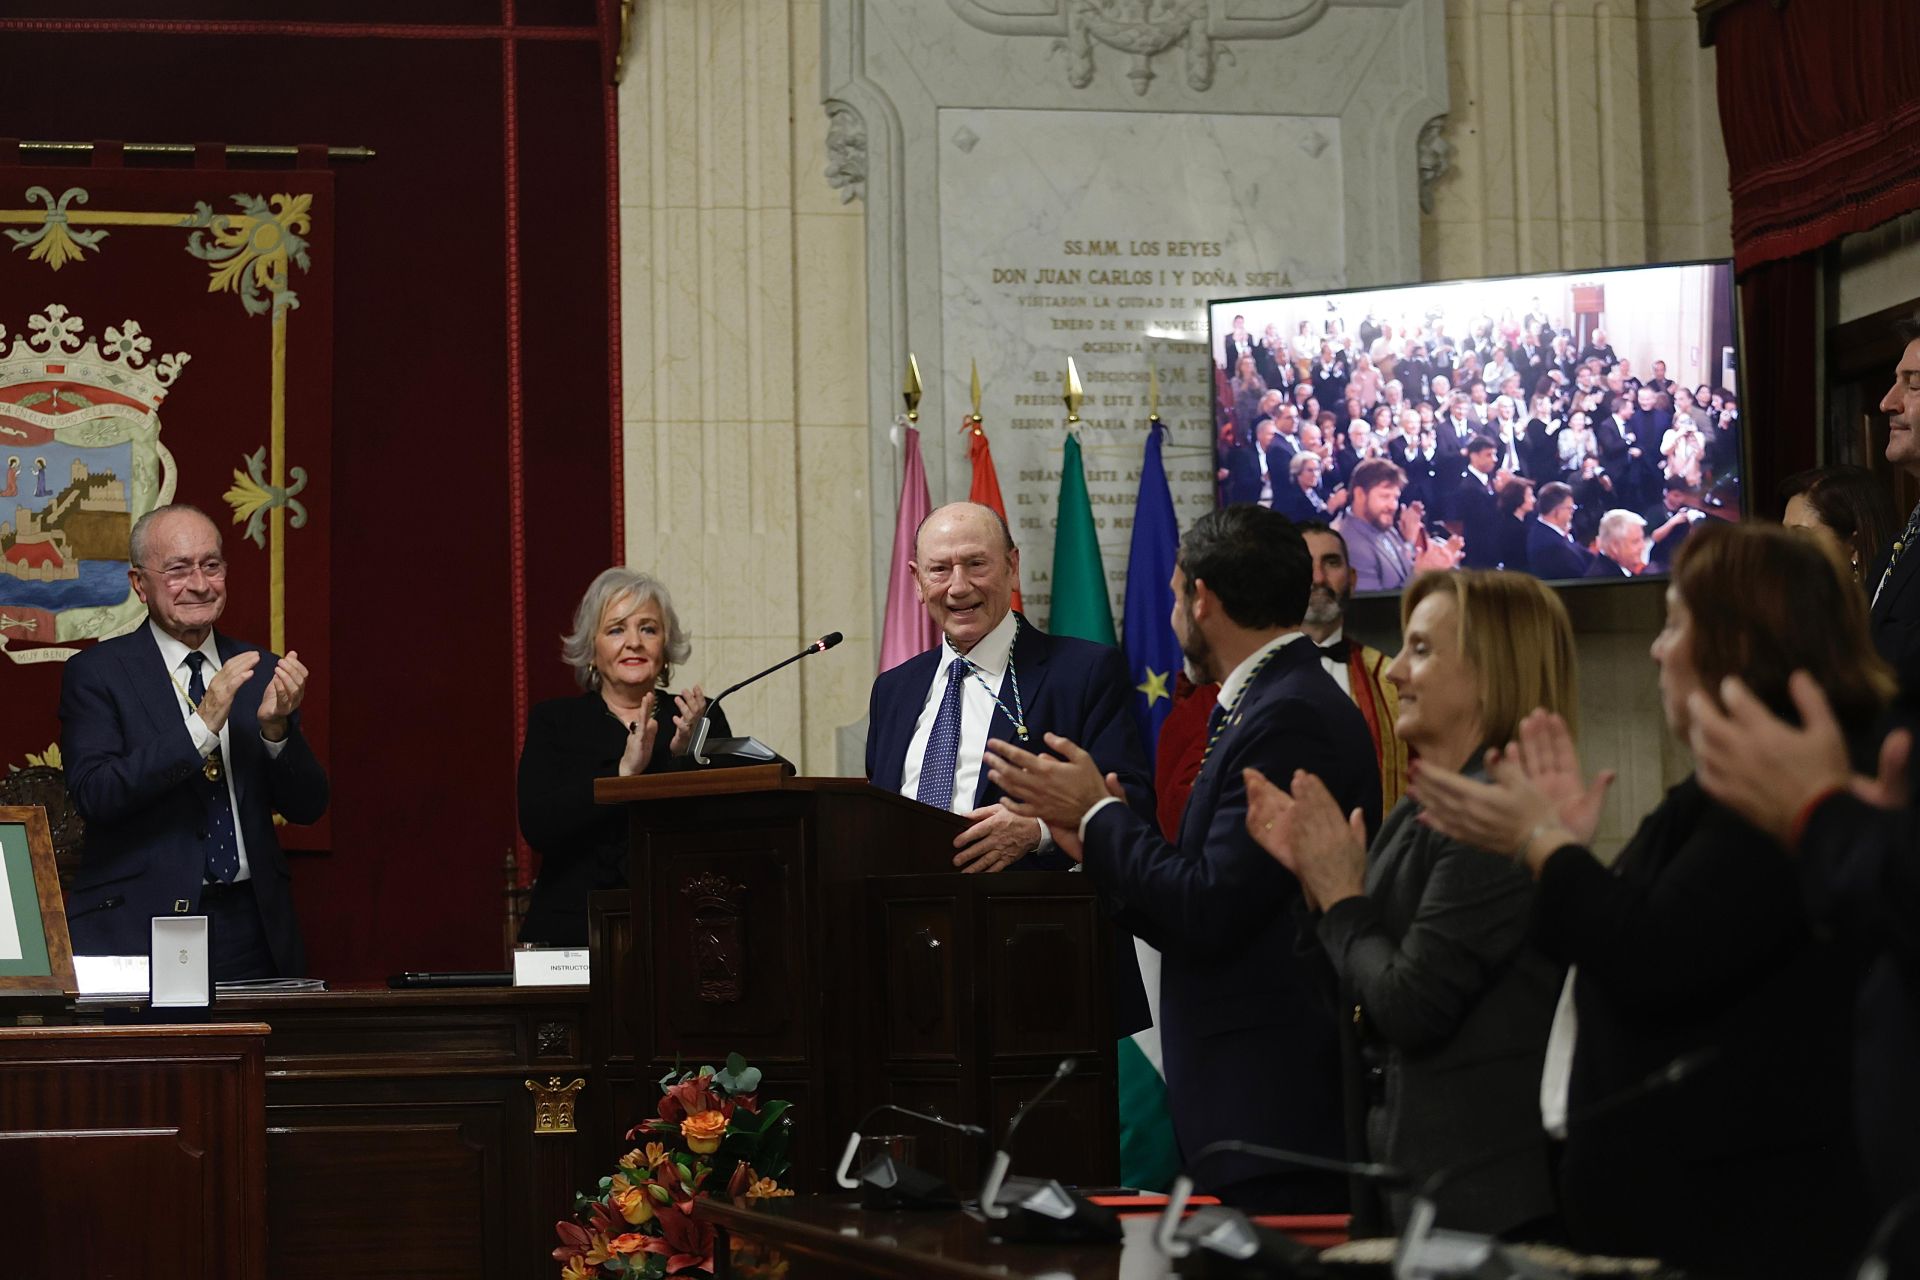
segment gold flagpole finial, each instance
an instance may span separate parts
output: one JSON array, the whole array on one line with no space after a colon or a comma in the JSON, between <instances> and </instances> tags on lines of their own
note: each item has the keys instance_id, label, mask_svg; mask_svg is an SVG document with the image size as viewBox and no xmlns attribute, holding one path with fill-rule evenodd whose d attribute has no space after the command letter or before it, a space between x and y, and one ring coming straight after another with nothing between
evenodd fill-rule
<instances>
[{"instance_id":1,"label":"gold flagpole finial","mask_svg":"<svg viewBox=\"0 0 1920 1280\"><path fill-rule=\"evenodd\" d=\"M910 423L918 423L917 407L921 400L923 387L916 357L910 352L907 372L902 394L907 408L907 418Z\"/></svg>"},{"instance_id":2,"label":"gold flagpole finial","mask_svg":"<svg viewBox=\"0 0 1920 1280\"><path fill-rule=\"evenodd\" d=\"M1070 355L1067 362L1067 368L1064 381L1064 392L1063 396L1068 412L1068 426L1079 423L1078 411L1084 401L1084 393L1074 360Z\"/></svg>"},{"instance_id":3,"label":"gold flagpole finial","mask_svg":"<svg viewBox=\"0 0 1920 1280\"><path fill-rule=\"evenodd\" d=\"M1157 366L1150 361L1149 370L1149 422L1155 421L1159 419L1158 409L1160 397L1160 391L1157 376Z\"/></svg>"},{"instance_id":4,"label":"gold flagpole finial","mask_svg":"<svg viewBox=\"0 0 1920 1280\"><path fill-rule=\"evenodd\" d=\"M976 431L981 423L982 388L977 366L977 358L971 362L971 409L970 424Z\"/></svg>"}]
</instances>

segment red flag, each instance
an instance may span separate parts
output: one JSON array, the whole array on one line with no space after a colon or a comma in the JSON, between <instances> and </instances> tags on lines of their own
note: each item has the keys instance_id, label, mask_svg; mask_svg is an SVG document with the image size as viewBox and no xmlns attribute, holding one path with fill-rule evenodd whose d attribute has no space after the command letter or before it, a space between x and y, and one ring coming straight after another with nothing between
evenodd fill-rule
<instances>
[{"instance_id":1,"label":"red flag","mask_svg":"<svg viewBox=\"0 0 1920 1280\"><path fill-rule=\"evenodd\" d=\"M970 431L969 454L973 470L969 498L971 502L987 506L1006 519L1006 509L991 452L991 447L978 417L969 417L963 429ZM1017 611L1022 608L1020 594L1016 588L1012 598L1012 608Z\"/></svg>"}]
</instances>

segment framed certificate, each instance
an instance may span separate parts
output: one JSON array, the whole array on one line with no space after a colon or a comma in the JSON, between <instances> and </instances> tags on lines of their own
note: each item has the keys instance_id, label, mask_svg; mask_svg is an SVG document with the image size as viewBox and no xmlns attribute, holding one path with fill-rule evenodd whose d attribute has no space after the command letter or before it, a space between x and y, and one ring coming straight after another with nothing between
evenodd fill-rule
<instances>
[{"instance_id":1,"label":"framed certificate","mask_svg":"<svg viewBox=\"0 0 1920 1280\"><path fill-rule=\"evenodd\" d=\"M75 989L74 969L61 892L45 811L37 806L0 806L0 1005L12 997L63 998Z\"/></svg>"}]
</instances>

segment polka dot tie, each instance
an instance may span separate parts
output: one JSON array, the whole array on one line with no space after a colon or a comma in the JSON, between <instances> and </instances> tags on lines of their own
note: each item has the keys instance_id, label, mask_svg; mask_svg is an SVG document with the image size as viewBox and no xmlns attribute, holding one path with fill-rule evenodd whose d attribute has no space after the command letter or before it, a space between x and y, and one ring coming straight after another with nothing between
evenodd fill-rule
<instances>
[{"instance_id":1,"label":"polka dot tie","mask_svg":"<svg viewBox=\"0 0 1920 1280\"><path fill-rule=\"evenodd\" d=\"M217 743L209 759L218 763L218 778L208 779L203 771L195 775L206 807L205 840L205 876L207 880L224 884L234 881L239 871L239 849L221 750ZM191 669L187 692L190 700L197 708L206 696L202 669L207 660L203 653L194 650L185 658Z\"/></svg>"},{"instance_id":2,"label":"polka dot tie","mask_svg":"<svg viewBox=\"0 0 1920 1280\"><path fill-rule=\"evenodd\" d=\"M950 809L952 804L961 731L962 704L965 681L970 668L966 658L955 657L949 666L947 684L923 757L916 793L916 800L942 810Z\"/></svg>"}]
</instances>

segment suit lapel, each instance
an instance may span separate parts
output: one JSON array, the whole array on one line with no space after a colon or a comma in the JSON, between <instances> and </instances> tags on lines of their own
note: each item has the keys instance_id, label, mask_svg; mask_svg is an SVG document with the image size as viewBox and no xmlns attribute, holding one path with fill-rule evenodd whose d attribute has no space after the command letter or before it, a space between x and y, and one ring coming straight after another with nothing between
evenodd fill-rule
<instances>
[{"instance_id":1,"label":"suit lapel","mask_svg":"<svg viewBox=\"0 0 1920 1280\"><path fill-rule=\"evenodd\" d=\"M250 760L255 753L260 752L257 714L260 695L250 693L255 687L255 680L251 675L248 681L237 691L228 714L227 742L223 748L228 756L228 771L232 779L237 821L239 808L244 805L247 791L246 782L251 770L241 766L241 756ZM214 637L217 655L223 664L242 651L237 643L216 631ZM262 663L255 668L256 675L265 668L266 655L262 653Z\"/></svg>"},{"instance_id":2,"label":"suit lapel","mask_svg":"<svg viewBox=\"0 0 1920 1280\"><path fill-rule=\"evenodd\" d=\"M897 792L904 774L906 754L911 745L915 726L924 707L932 671L945 651L943 647L915 656L894 670L899 671L900 692L889 702L886 724L873 727L880 735L874 755L876 771L875 785Z\"/></svg>"},{"instance_id":3,"label":"suit lapel","mask_svg":"<svg viewBox=\"0 0 1920 1280\"><path fill-rule=\"evenodd\" d=\"M123 648L121 659L129 676L128 685L135 691L141 705L156 729L163 732L178 725L184 729L176 685L149 627L143 624L140 630Z\"/></svg>"},{"instance_id":4,"label":"suit lapel","mask_svg":"<svg viewBox=\"0 0 1920 1280\"><path fill-rule=\"evenodd\" d=\"M1045 683L1050 646L1048 639L1021 616L1007 671L998 690L1000 705L994 708L987 738L1014 742L1030 750L1045 750L1045 745L1036 738L1045 726L1037 726L1035 712ZM1016 706L1014 687L1017 678L1021 711L1027 722L1028 738L1024 740L1005 709ZM984 807L990 787L984 761L976 783L974 807Z\"/></svg>"},{"instance_id":5,"label":"suit lapel","mask_svg":"<svg viewBox=\"0 0 1920 1280\"><path fill-rule=\"evenodd\" d=\"M1894 603L1916 575L1915 566L1920 563L1920 549L1908 548L1901 555L1899 561L1893 564L1891 572L1878 592L1878 597L1873 603L1871 612L1875 620L1884 619L1890 612Z\"/></svg>"}]
</instances>

